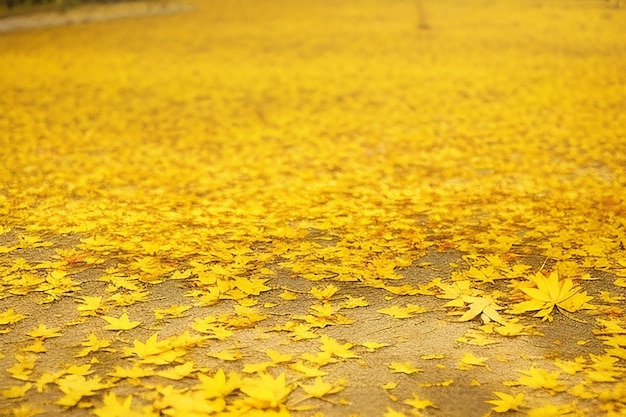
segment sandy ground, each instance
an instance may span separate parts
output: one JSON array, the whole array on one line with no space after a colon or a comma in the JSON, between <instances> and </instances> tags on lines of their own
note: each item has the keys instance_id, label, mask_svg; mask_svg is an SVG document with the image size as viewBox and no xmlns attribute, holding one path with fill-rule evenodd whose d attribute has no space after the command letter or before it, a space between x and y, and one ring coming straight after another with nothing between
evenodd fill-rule
<instances>
[{"instance_id":1,"label":"sandy ground","mask_svg":"<svg viewBox=\"0 0 626 417\"><path fill-rule=\"evenodd\" d=\"M480 346L458 340L476 333L479 322L457 322L446 313L443 300L430 296L389 297L389 293L355 283L335 283L341 289L332 299L338 301L347 295L366 298L371 306L346 311L345 315L355 321L351 324L326 327L323 333L344 343L353 343L356 357L325 366L324 370L336 378L346 377L349 381L346 388L326 401L310 400L299 403L315 405L314 411L295 413L308 416L320 411L330 416L378 416L389 408L402 409L402 400L410 399L417 391L420 398L432 401L438 408L428 408L423 415L444 416L483 416L493 407L485 402L494 398L492 392L509 390L501 383L518 379L520 370L527 370L529 365L552 370L554 358L571 359L601 352L603 345L594 337L592 320L588 315L586 323L557 314L553 323L536 324L536 336L490 337L492 344ZM310 306L318 302L309 292L315 286L324 286L295 276L276 268L277 274L267 284L274 289L258 296L259 305L277 304L266 311L270 317L252 329L237 331L225 341L212 341L189 355L199 368L241 370L241 363L261 363L267 360L265 353L268 349L295 355L318 351L319 340L292 341L282 333L272 330L287 319L310 314ZM49 328L63 328L63 336L46 341L47 352L39 360L48 369L61 369L74 361L72 357L81 347L79 343L92 333L110 340L111 331L102 330L102 319L92 318L76 327L63 325L79 317L74 302L82 295L106 294L106 284L97 280L103 273L104 266L88 269L74 278L81 282L81 291L51 304L38 304L39 295L0 299L0 312L12 307L28 316L15 325L10 333L2 336L4 358L0 359L0 367L7 368L13 364L14 355L25 345L24 334L43 323ZM177 334L208 314L228 313L236 303L225 301L209 307L191 309L183 319L155 320L154 310L190 303L183 294L189 289L184 282L168 281L148 287L151 294L147 302L135 304L130 310L133 320L141 321L143 325L130 331L117 333L118 343L146 339L157 330L162 339ZM462 262L460 254L434 252L416 261L415 265L427 263L428 267L408 267L403 272L407 283L414 285L426 284L436 277L450 278L450 262ZM380 308L406 303L418 304L428 311L403 320L377 313ZM62 409L47 405L60 395L51 388L47 394L34 396L33 404L45 405L46 415L56 415ZM206 356L207 352L217 353L224 349L234 349L242 353L244 359L230 363ZM93 369L110 369L120 362L119 354L101 352ZM15 251L12 256L35 260L52 259L52 248L33 251ZM389 363L407 361L422 370L415 374L389 373ZM469 352L488 359L483 365L459 369L461 358ZM565 399L546 393L538 394L545 404L566 403ZM278 296L286 287L301 297L287 303ZM371 352L358 344L372 341L390 345ZM608 276L593 285L596 290L608 289L612 278ZM69 415L93 415L87 410L73 408L62 412ZM3 377L0 388L14 385L11 379ZM399 384L394 389L386 390L380 387L390 382ZM132 388L125 388L120 394L134 393ZM539 257L526 263L538 265ZM144 384L156 382L146 377Z\"/></svg>"}]
</instances>

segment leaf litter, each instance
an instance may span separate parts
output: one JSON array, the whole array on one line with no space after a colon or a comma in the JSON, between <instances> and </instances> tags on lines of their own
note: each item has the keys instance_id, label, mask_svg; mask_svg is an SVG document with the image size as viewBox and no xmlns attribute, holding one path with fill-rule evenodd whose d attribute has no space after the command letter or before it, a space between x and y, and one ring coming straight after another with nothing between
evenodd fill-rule
<instances>
[{"instance_id":1,"label":"leaf litter","mask_svg":"<svg viewBox=\"0 0 626 417\"><path fill-rule=\"evenodd\" d=\"M276 2L192 2L194 9L184 14L55 28L3 35L0 39L3 69L0 214L0 407L8 417L53 414L111 416L465 415L469 403L478 416L517 411L523 415L622 415L626 410L626 325L623 308L626 268L626 202L623 196L626 160L623 102L626 70L623 47L624 10L604 3L463 2L356 1Z\"/></svg>"}]
</instances>

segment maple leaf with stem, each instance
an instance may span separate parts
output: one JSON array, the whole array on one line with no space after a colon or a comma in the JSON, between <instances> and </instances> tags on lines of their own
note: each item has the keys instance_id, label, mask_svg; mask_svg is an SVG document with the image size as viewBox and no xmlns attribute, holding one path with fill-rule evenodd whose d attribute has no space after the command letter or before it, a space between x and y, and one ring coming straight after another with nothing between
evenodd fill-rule
<instances>
[{"instance_id":1,"label":"maple leaf with stem","mask_svg":"<svg viewBox=\"0 0 626 417\"><path fill-rule=\"evenodd\" d=\"M588 303L593 297L587 295L587 291L581 292L581 286L575 286L571 278L559 280L558 271L555 270L547 277L540 272L528 278L536 287L522 287L518 288L532 299L513 305L509 312L514 314L518 314L530 311L537 311L534 317L539 317L543 320L552 320L551 312L556 308L567 316L566 312L574 312L583 309L592 309L596 308Z\"/></svg>"}]
</instances>

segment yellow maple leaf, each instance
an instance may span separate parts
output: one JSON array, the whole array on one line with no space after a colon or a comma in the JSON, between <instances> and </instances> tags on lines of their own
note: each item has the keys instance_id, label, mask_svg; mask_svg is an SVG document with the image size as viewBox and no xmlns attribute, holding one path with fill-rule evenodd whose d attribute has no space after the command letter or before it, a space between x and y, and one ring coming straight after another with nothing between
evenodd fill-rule
<instances>
[{"instance_id":1,"label":"yellow maple leaf","mask_svg":"<svg viewBox=\"0 0 626 417\"><path fill-rule=\"evenodd\" d=\"M293 370L301 373L306 377L312 377L323 376L328 375L328 372L322 370L318 367L305 365L302 361L298 361L288 366Z\"/></svg>"},{"instance_id":2,"label":"yellow maple leaf","mask_svg":"<svg viewBox=\"0 0 626 417\"><path fill-rule=\"evenodd\" d=\"M94 372L91 368L91 364L77 365L74 364L67 367L67 368L63 370L63 374L85 375L89 375L93 373Z\"/></svg>"},{"instance_id":3,"label":"yellow maple leaf","mask_svg":"<svg viewBox=\"0 0 626 417\"><path fill-rule=\"evenodd\" d=\"M114 370L106 374L115 378L126 378L133 379L151 376L155 374L155 372L152 368L148 367L143 367L140 363L136 363L130 368L124 368L118 365L114 365Z\"/></svg>"},{"instance_id":4,"label":"yellow maple leaf","mask_svg":"<svg viewBox=\"0 0 626 417\"><path fill-rule=\"evenodd\" d=\"M485 366L484 362L489 358L483 357L477 357L471 352L466 352L461 359L458 368L461 370L470 370L474 366Z\"/></svg>"},{"instance_id":5,"label":"yellow maple leaf","mask_svg":"<svg viewBox=\"0 0 626 417\"><path fill-rule=\"evenodd\" d=\"M336 363L338 360L333 357L333 353L329 351L321 351L314 354L307 352L303 353L301 356L302 359L317 365L322 366L326 365L330 363Z\"/></svg>"},{"instance_id":6,"label":"yellow maple leaf","mask_svg":"<svg viewBox=\"0 0 626 417\"><path fill-rule=\"evenodd\" d=\"M395 318L410 318L416 314L426 312L426 309L420 306L412 304L408 304L404 307L402 307L395 305L377 310L377 312L391 316Z\"/></svg>"},{"instance_id":7,"label":"yellow maple leaf","mask_svg":"<svg viewBox=\"0 0 626 417\"><path fill-rule=\"evenodd\" d=\"M268 368L275 365L274 362L268 362L253 363L249 363L245 364L241 371L244 373L258 373L266 371Z\"/></svg>"},{"instance_id":8,"label":"yellow maple leaf","mask_svg":"<svg viewBox=\"0 0 626 417\"><path fill-rule=\"evenodd\" d=\"M18 313L15 312L14 308L9 308L9 309L1 313L0 314L0 325L7 325L16 323L25 318L26 316L22 314Z\"/></svg>"},{"instance_id":9,"label":"yellow maple leaf","mask_svg":"<svg viewBox=\"0 0 626 417\"><path fill-rule=\"evenodd\" d=\"M45 413L45 410L40 408L31 408L33 407L27 404L23 404L18 408L13 408L12 413L13 411L13 417L32 417L41 414Z\"/></svg>"},{"instance_id":10,"label":"yellow maple leaf","mask_svg":"<svg viewBox=\"0 0 626 417\"><path fill-rule=\"evenodd\" d=\"M418 395L414 393L413 398L403 401L404 403L413 407L413 412L417 411L422 410L429 407L433 408L437 408L437 407L432 401L428 400L424 400L420 399Z\"/></svg>"},{"instance_id":11,"label":"yellow maple leaf","mask_svg":"<svg viewBox=\"0 0 626 417\"><path fill-rule=\"evenodd\" d=\"M179 416L200 417L213 415L224 410L226 406L225 400L220 397L212 399L208 399L204 397L202 392L179 392L171 390L171 392L163 392L161 400L157 406L162 409L161 415L171 416Z\"/></svg>"},{"instance_id":12,"label":"yellow maple leaf","mask_svg":"<svg viewBox=\"0 0 626 417\"><path fill-rule=\"evenodd\" d=\"M532 328L523 324L519 323L519 319L512 319L505 322L500 326L494 327L494 331L499 334L504 336L511 337L520 335L524 335L537 334L537 332L532 330Z\"/></svg>"},{"instance_id":13,"label":"yellow maple leaf","mask_svg":"<svg viewBox=\"0 0 626 417\"><path fill-rule=\"evenodd\" d=\"M465 273L466 276L473 279L473 281L492 283L494 283L494 279L501 278L501 274L491 265L479 269L473 266L467 271Z\"/></svg>"},{"instance_id":14,"label":"yellow maple leaf","mask_svg":"<svg viewBox=\"0 0 626 417\"><path fill-rule=\"evenodd\" d=\"M509 410L519 411L519 407L523 406L524 398L524 394L520 393L514 396L512 395L500 392L492 392L500 399L494 400L488 400L484 402L494 405L492 410L499 413L504 412L511 411Z\"/></svg>"},{"instance_id":15,"label":"yellow maple leaf","mask_svg":"<svg viewBox=\"0 0 626 417\"><path fill-rule=\"evenodd\" d=\"M410 361L402 362L390 362L389 367L392 373L400 373L411 374L419 372L423 372L425 370L418 368L414 367Z\"/></svg>"},{"instance_id":16,"label":"yellow maple leaf","mask_svg":"<svg viewBox=\"0 0 626 417\"><path fill-rule=\"evenodd\" d=\"M38 327L25 334L33 338L38 338L45 339L49 338L58 337L62 335L59 328L48 329L46 325L40 324Z\"/></svg>"},{"instance_id":17,"label":"yellow maple leaf","mask_svg":"<svg viewBox=\"0 0 626 417\"><path fill-rule=\"evenodd\" d=\"M310 291L312 295L316 298L320 300L327 301L331 299L331 298L341 289L333 284L328 284L325 288L321 289L317 287L313 287Z\"/></svg>"},{"instance_id":18,"label":"yellow maple leaf","mask_svg":"<svg viewBox=\"0 0 626 417\"><path fill-rule=\"evenodd\" d=\"M369 304L365 298L363 297L353 297L349 295L346 296L346 301L342 302L340 306L345 309L349 309L368 306Z\"/></svg>"},{"instance_id":19,"label":"yellow maple leaf","mask_svg":"<svg viewBox=\"0 0 626 417\"><path fill-rule=\"evenodd\" d=\"M154 310L155 318L158 320L177 318L184 317L184 313L190 309L191 309L191 306L183 305L173 305L169 307L164 309L158 309Z\"/></svg>"},{"instance_id":20,"label":"yellow maple leaf","mask_svg":"<svg viewBox=\"0 0 626 417\"><path fill-rule=\"evenodd\" d=\"M574 312L583 309L593 309L595 307L587 303L594 297L587 296L587 292L581 292L581 286L575 286L571 278L559 280L558 271L554 269L547 278L540 272L528 278L536 287L529 287L521 286L518 288L532 299L511 306L509 313L518 314L530 311L537 311L534 317L539 317L543 320L552 320L551 313L555 307L568 312Z\"/></svg>"},{"instance_id":21,"label":"yellow maple leaf","mask_svg":"<svg viewBox=\"0 0 626 417\"><path fill-rule=\"evenodd\" d=\"M184 378L192 374L195 370L194 366L195 366L194 362L190 361L185 362L185 363L166 369L157 372L156 375L169 379L174 380L179 380Z\"/></svg>"},{"instance_id":22,"label":"yellow maple leaf","mask_svg":"<svg viewBox=\"0 0 626 417\"><path fill-rule=\"evenodd\" d=\"M84 296L79 298L83 299L82 300L82 304L78 305L77 308L81 316L95 316L97 312L98 312L102 309L102 305L103 299L101 296Z\"/></svg>"},{"instance_id":23,"label":"yellow maple leaf","mask_svg":"<svg viewBox=\"0 0 626 417\"><path fill-rule=\"evenodd\" d=\"M370 352L372 352L376 350L381 348L390 346L391 345L387 343L371 342L364 342L360 345L364 347Z\"/></svg>"},{"instance_id":24,"label":"yellow maple leaf","mask_svg":"<svg viewBox=\"0 0 626 417\"><path fill-rule=\"evenodd\" d=\"M6 370L13 378L21 380L27 381L35 366L35 363L37 359L37 355L27 354L16 354L15 357L18 361L14 365L6 369Z\"/></svg>"},{"instance_id":25,"label":"yellow maple leaf","mask_svg":"<svg viewBox=\"0 0 626 417\"><path fill-rule=\"evenodd\" d=\"M284 354L272 349L267 349L266 353L270 358L274 364L289 362L293 359L293 355L289 354Z\"/></svg>"},{"instance_id":26,"label":"yellow maple leaf","mask_svg":"<svg viewBox=\"0 0 626 417\"><path fill-rule=\"evenodd\" d=\"M266 319L267 315L260 314L256 310L252 308L239 305L235 305L234 308L236 315L232 317L224 319L232 326L239 328L252 327L258 322Z\"/></svg>"},{"instance_id":27,"label":"yellow maple leaf","mask_svg":"<svg viewBox=\"0 0 626 417\"><path fill-rule=\"evenodd\" d=\"M0 393L4 398L9 399L18 398L23 397L30 388L32 388L33 384L28 382L20 386L13 386L4 390L0 391Z\"/></svg>"},{"instance_id":28,"label":"yellow maple leaf","mask_svg":"<svg viewBox=\"0 0 626 417\"><path fill-rule=\"evenodd\" d=\"M114 392L108 392L103 397L103 406L93 410L94 414L99 417L126 417L133 414L131 411L131 407L133 396L129 395L124 399L118 398Z\"/></svg>"},{"instance_id":29,"label":"yellow maple leaf","mask_svg":"<svg viewBox=\"0 0 626 417\"><path fill-rule=\"evenodd\" d=\"M314 339L319 336L314 332L312 330L310 325L302 323L299 323L289 328L292 334L292 341L296 341L308 339Z\"/></svg>"},{"instance_id":30,"label":"yellow maple leaf","mask_svg":"<svg viewBox=\"0 0 626 417\"><path fill-rule=\"evenodd\" d=\"M130 321L127 313L124 313L118 318L107 316L102 316L100 317L109 323L109 324L103 328L106 330L130 330L140 325L142 321Z\"/></svg>"},{"instance_id":31,"label":"yellow maple leaf","mask_svg":"<svg viewBox=\"0 0 626 417\"><path fill-rule=\"evenodd\" d=\"M233 283L233 286L239 289L248 295L258 295L262 292L271 290L271 288L263 284L268 280L266 279L252 278L236 278Z\"/></svg>"},{"instance_id":32,"label":"yellow maple leaf","mask_svg":"<svg viewBox=\"0 0 626 417\"><path fill-rule=\"evenodd\" d=\"M347 381L344 379L339 380L333 384L323 381L322 376L317 376L314 383L306 385L304 384L298 384L309 396L317 398L321 398L326 395L336 393L344 389Z\"/></svg>"},{"instance_id":33,"label":"yellow maple leaf","mask_svg":"<svg viewBox=\"0 0 626 417\"><path fill-rule=\"evenodd\" d=\"M429 354L427 355L423 355L419 357L424 360L442 359L446 356L443 354Z\"/></svg>"},{"instance_id":34,"label":"yellow maple leaf","mask_svg":"<svg viewBox=\"0 0 626 417\"><path fill-rule=\"evenodd\" d=\"M523 375L514 384L527 386L533 388L542 388L547 390L552 393L565 391L568 387L559 380L560 373L557 371L550 372L540 368L536 368L535 366L531 366L529 370L523 371L518 371Z\"/></svg>"},{"instance_id":35,"label":"yellow maple leaf","mask_svg":"<svg viewBox=\"0 0 626 417\"><path fill-rule=\"evenodd\" d=\"M124 348L125 356L132 356L136 355L140 358L145 359L157 356L161 354L168 349L164 347L162 342L159 342L157 333L153 333L145 342L141 342L138 340L133 340L133 348L128 347Z\"/></svg>"},{"instance_id":36,"label":"yellow maple leaf","mask_svg":"<svg viewBox=\"0 0 626 417\"><path fill-rule=\"evenodd\" d=\"M359 356L355 353L350 350L354 346L348 342L341 344L334 339L326 335L322 335L320 338L321 345L321 351L329 353L340 358L348 359L351 358L358 358Z\"/></svg>"},{"instance_id":37,"label":"yellow maple leaf","mask_svg":"<svg viewBox=\"0 0 626 417\"><path fill-rule=\"evenodd\" d=\"M563 360L556 358L553 364L560 368L565 374L573 375L581 371L585 368L586 359L580 356L571 361Z\"/></svg>"},{"instance_id":38,"label":"yellow maple leaf","mask_svg":"<svg viewBox=\"0 0 626 417\"><path fill-rule=\"evenodd\" d=\"M56 383L61 391L65 394L65 395L55 402L56 404L69 407L74 406L84 397L94 395L98 391L109 387L109 385L100 382L101 378L98 376L88 379L81 375L71 374L57 380Z\"/></svg>"},{"instance_id":39,"label":"yellow maple leaf","mask_svg":"<svg viewBox=\"0 0 626 417\"><path fill-rule=\"evenodd\" d=\"M488 297L476 297L465 295L461 297L464 302L469 304L470 308L459 318L459 321L468 321L480 315L483 323L487 323L493 320L499 323L503 324L504 320L497 311L504 308L496 304L494 300Z\"/></svg>"},{"instance_id":40,"label":"yellow maple leaf","mask_svg":"<svg viewBox=\"0 0 626 417\"><path fill-rule=\"evenodd\" d=\"M240 390L249 397L246 401L252 406L261 409L272 408L276 408L283 404L294 388L292 384L287 384L285 380L285 374L281 373L278 377L274 378L268 374L261 374L255 378L244 378L241 385Z\"/></svg>"},{"instance_id":41,"label":"yellow maple leaf","mask_svg":"<svg viewBox=\"0 0 626 417\"><path fill-rule=\"evenodd\" d=\"M23 348L19 349L20 352L25 352L42 353L47 351L47 350L44 345L44 339L35 339L35 341L30 345Z\"/></svg>"},{"instance_id":42,"label":"yellow maple leaf","mask_svg":"<svg viewBox=\"0 0 626 417\"><path fill-rule=\"evenodd\" d=\"M88 354L110 346L110 342L104 339L99 339L95 334L91 333L88 337L87 341L81 343L81 347L82 346L86 347L80 351L75 357L83 357L88 355Z\"/></svg>"},{"instance_id":43,"label":"yellow maple leaf","mask_svg":"<svg viewBox=\"0 0 626 417\"><path fill-rule=\"evenodd\" d=\"M241 386L242 380L240 374L232 372L226 375L223 369L220 368L212 377L201 373L198 377L200 384L194 387L195 390L201 390L206 398L209 399L221 397L225 397Z\"/></svg>"},{"instance_id":44,"label":"yellow maple leaf","mask_svg":"<svg viewBox=\"0 0 626 417\"><path fill-rule=\"evenodd\" d=\"M288 301L298 299L298 295L296 293L286 290L285 290L278 296L281 298Z\"/></svg>"}]
</instances>

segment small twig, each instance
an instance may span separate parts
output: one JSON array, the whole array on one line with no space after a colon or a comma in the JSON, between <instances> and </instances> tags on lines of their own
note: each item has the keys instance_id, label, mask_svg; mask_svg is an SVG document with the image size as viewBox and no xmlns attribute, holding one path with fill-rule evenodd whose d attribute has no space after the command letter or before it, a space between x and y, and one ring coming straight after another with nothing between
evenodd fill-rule
<instances>
[{"instance_id":1,"label":"small twig","mask_svg":"<svg viewBox=\"0 0 626 417\"><path fill-rule=\"evenodd\" d=\"M557 310L561 313L566 317L570 319L579 323L586 324L587 324L587 321L577 318L572 315L568 312L557 305Z\"/></svg>"},{"instance_id":2,"label":"small twig","mask_svg":"<svg viewBox=\"0 0 626 417\"><path fill-rule=\"evenodd\" d=\"M280 286L276 287L273 287L270 289L275 290L279 290L288 291L293 293L304 294L310 294L310 292L308 291L299 290L291 289L285 286Z\"/></svg>"}]
</instances>

